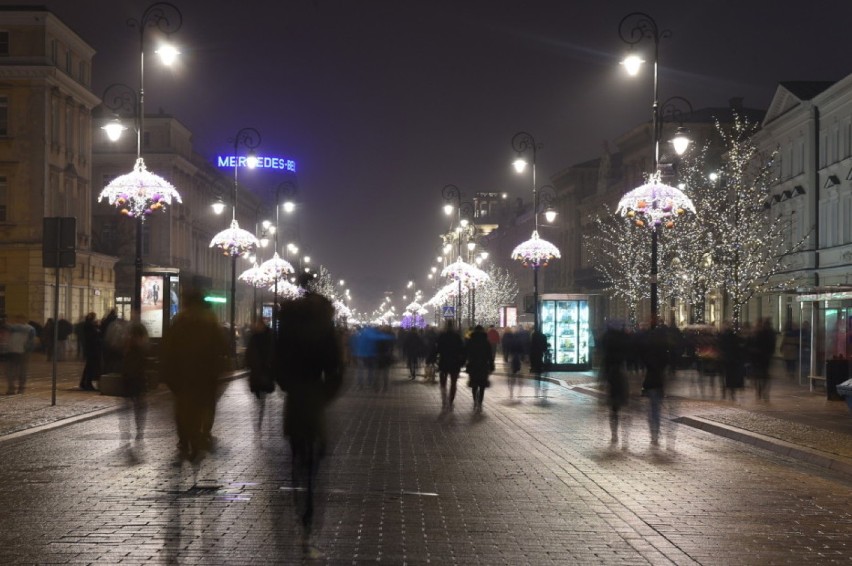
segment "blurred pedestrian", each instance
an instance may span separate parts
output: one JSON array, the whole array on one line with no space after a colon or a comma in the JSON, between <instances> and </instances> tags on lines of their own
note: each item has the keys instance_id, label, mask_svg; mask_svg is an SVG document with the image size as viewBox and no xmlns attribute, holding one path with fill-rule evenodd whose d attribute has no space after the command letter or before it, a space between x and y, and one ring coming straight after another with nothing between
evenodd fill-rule
<instances>
[{"instance_id":1,"label":"blurred pedestrian","mask_svg":"<svg viewBox=\"0 0 852 566\"><path fill-rule=\"evenodd\" d=\"M6 325L6 343L7 383L7 395L24 393L26 387L29 353L34 349L36 330L26 322L26 318L22 315L15 315L11 323Z\"/></svg>"},{"instance_id":2,"label":"blurred pedestrian","mask_svg":"<svg viewBox=\"0 0 852 566\"><path fill-rule=\"evenodd\" d=\"M143 439L147 409L146 397L148 384L147 379L149 348L149 337L145 326L137 322L129 323L125 337L125 344L120 356L125 397L126 401L122 421L122 435L125 441L129 443L131 436L131 413L136 427L135 441L139 442Z\"/></svg>"},{"instance_id":3,"label":"blurred pedestrian","mask_svg":"<svg viewBox=\"0 0 852 566\"><path fill-rule=\"evenodd\" d=\"M667 333L665 328L657 327L645 331L642 343L642 359L646 371L643 386L645 394L649 400L649 410L648 419L652 446L658 445L661 427L661 419L662 405L665 393L666 370L670 359L668 352Z\"/></svg>"},{"instance_id":4,"label":"blurred pedestrian","mask_svg":"<svg viewBox=\"0 0 852 566\"><path fill-rule=\"evenodd\" d=\"M394 362L395 337L390 327L382 327L377 329L372 336L375 341L374 350L375 350L374 367L374 391L388 392L389 382L390 369Z\"/></svg>"},{"instance_id":5,"label":"blurred pedestrian","mask_svg":"<svg viewBox=\"0 0 852 566\"><path fill-rule=\"evenodd\" d=\"M442 411L452 411L457 388L457 382L461 368L465 362L465 349L463 340L455 328L454 321L449 319L443 332L438 335L437 343L438 368L442 402ZM449 393L447 389L448 377L450 381Z\"/></svg>"},{"instance_id":6,"label":"blurred pedestrian","mask_svg":"<svg viewBox=\"0 0 852 566\"><path fill-rule=\"evenodd\" d=\"M112 308L109 312L100 322L99 327L102 338L102 347L103 373L112 373L120 370L121 364L122 351L127 337L118 332L118 340L116 334L117 325L114 329L112 325L118 320L116 308Z\"/></svg>"},{"instance_id":7,"label":"blurred pedestrian","mask_svg":"<svg viewBox=\"0 0 852 566\"><path fill-rule=\"evenodd\" d=\"M520 397L523 384L522 378L519 377L524 351L521 334L518 332L512 332L507 329L502 346L503 347L504 357L508 357L510 368L509 381L508 379L510 399L514 399L514 393L515 385L518 385L518 396Z\"/></svg>"},{"instance_id":8,"label":"blurred pedestrian","mask_svg":"<svg viewBox=\"0 0 852 566\"><path fill-rule=\"evenodd\" d=\"M466 368L469 378L468 385L472 388L473 406L474 413L481 413L484 397L485 389L490 386L489 376L494 370L494 359L493 350L487 335L482 326L477 324L467 341L465 351L467 364Z\"/></svg>"},{"instance_id":9,"label":"blurred pedestrian","mask_svg":"<svg viewBox=\"0 0 852 566\"><path fill-rule=\"evenodd\" d=\"M415 380L420 360L423 356L423 342L418 328L411 328L406 333L403 339L402 350L409 373L409 380Z\"/></svg>"},{"instance_id":10,"label":"blurred pedestrian","mask_svg":"<svg viewBox=\"0 0 852 566\"><path fill-rule=\"evenodd\" d=\"M543 386L542 375L549 367L548 358L549 360L549 345L547 336L538 330L534 330L530 336L530 371L535 382L535 389L536 397L539 397L542 393Z\"/></svg>"},{"instance_id":11,"label":"blurred pedestrian","mask_svg":"<svg viewBox=\"0 0 852 566\"><path fill-rule=\"evenodd\" d=\"M431 383L435 382L437 359L437 339L438 333L434 327L429 326L424 333L424 359L426 382Z\"/></svg>"},{"instance_id":12,"label":"blurred pedestrian","mask_svg":"<svg viewBox=\"0 0 852 566\"><path fill-rule=\"evenodd\" d=\"M611 444L617 444L619 437L620 412L627 404L629 396L629 386L625 371L627 359L630 353L630 337L624 329L612 325L605 332L601 338L601 343L603 351L603 375L606 388L611 436ZM622 440L626 446L626 426Z\"/></svg>"},{"instance_id":13,"label":"blurred pedestrian","mask_svg":"<svg viewBox=\"0 0 852 566\"><path fill-rule=\"evenodd\" d=\"M503 334L501 338L501 346L503 358L505 363L509 363L511 349L511 345L513 338L513 333L512 328L508 327L504 329Z\"/></svg>"},{"instance_id":14,"label":"blurred pedestrian","mask_svg":"<svg viewBox=\"0 0 852 566\"><path fill-rule=\"evenodd\" d=\"M91 391L95 390L93 382L99 379L102 371L102 338L96 313L91 312L84 318L83 337L83 351L85 363L79 386L80 390ZM60 346L58 350L64 348L64 346ZM60 338L59 344L63 343Z\"/></svg>"},{"instance_id":15,"label":"blurred pedestrian","mask_svg":"<svg viewBox=\"0 0 852 566\"><path fill-rule=\"evenodd\" d=\"M293 489L298 517L301 525L302 547L306 556L313 558L319 553L309 544L314 520L314 497L318 467L327 447L325 409L336 396L342 383L343 368L341 346L334 328L334 308L324 296L309 291L300 298L283 303L279 315L279 332L275 372L277 382L286 393L284 428L284 434L289 440L291 451ZM308 286L304 276L300 284Z\"/></svg>"},{"instance_id":16,"label":"blurred pedestrian","mask_svg":"<svg viewBox=\"0 0 852 566\"><path fill-rule=\"evenodd\" d=\"M797 363L799 354L799 330L789 323L784 333L780 347L781 355L784 361L787 378L792 380L796 374Z\"/></svg>"},{"instance_id":17,"label":"blurred pedestrian","mask_svg":"<svg viewBox=\"0 0 852 566\"><path fill-rule=\"evenodd\" d=\"M175 415L180 457L195 461L212 448L212 427L214 423L218 389L220 380L227 368L229 348L215 314L205 304L201 290L190 288L183 293L181 308L167 330L161 342L161 363L162 379L175 395Z\"/></svg>"},{"instance_id":18,"label":"blurred pedestrian","mask_svg":"<svg viewBox=\"0 0 852 566\"><path fill-rule=\"evenodd\" d=\"M723 329L718 338L718 346L724 374L723 399L730 395L731 401L735 400L736 390L744 388L745 370L745 357L743 341L730 323L725 323Z\"/></svg>"},{"instance_id":19,"label":"blurred pedestrian","mask_svg":"<svg viewBox=\"0 0 852 566\"><path fill-rule=\"evenodd\" d=\"M500 333L494 325L490 325L487 331L487 336L489 344L492 350L492 359L496 360L496 356L497 350L501 340Z\"/></svg>"},{"instance_id":20,"label":"blurred pedestrian","mask_svg":"<svg viewBox=\"0 0 852 566\"><path fill-rule=\"evenodd\" d=\"M249 371L249 389L255 396L258 413L255 429L258 433L261 429L265 410L266 396L274 391L275 384L272 372L274 347L274 337L271 329L261 317L253 326L246 350L246 360Z\"/></svg>"},{"instance_id":21,"label":"blurred pedestrian","mask_svg":"<svg viewBox=\"0 0 852 566\"><path fill-rule=\"evenodd\" d=\"M55 346L55 351L57 355L57 361L63 361L66 359L68 338L73 334L73 326L65 317L59 319L58 324L57 342Z\"/></svg>"},{"instance_id":22,"label":"blurred pedestrian","mask_svg":"<svg viewBox=\"0 0 852 566\"><path fill-rule=\"evenodd\" d=\"M756 395L758 400L769 400L770 376L770 364L776 348L776 334L772 326L772 320L768 318L760 320L750 336L749 349Z\"/></svg>"},{"instance_id":23,"label":"blurred pedestrian","mask_svg":"<svg viewBox=\"0 0 852 566\"><path fill-rule=\"evenodd\" d=\"M48 318L43 326L41 338L47 361L52 361L55 354L55 323L53 318Z\"/></svg>"}]
</instances>

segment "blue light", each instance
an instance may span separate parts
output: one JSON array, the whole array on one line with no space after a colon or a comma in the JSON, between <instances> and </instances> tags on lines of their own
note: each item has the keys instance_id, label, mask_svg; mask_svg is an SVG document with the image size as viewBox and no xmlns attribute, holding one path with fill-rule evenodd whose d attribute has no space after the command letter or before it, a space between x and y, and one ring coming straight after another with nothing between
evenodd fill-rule
<instances>
[{"instance_id":1,"label":"blue light","mask_svg":"<svg viewBox=\"0 0 852 566\"><path fill-rule=\"evenodd\" d=\"M264 168L291 172L296 173L296 164L295 160L279 157L257 156L257 164L254 168ZM219 155L216 159L217 166L221 168L248 167L246 156L226 156Z\"/></svg>"}]
</instances>

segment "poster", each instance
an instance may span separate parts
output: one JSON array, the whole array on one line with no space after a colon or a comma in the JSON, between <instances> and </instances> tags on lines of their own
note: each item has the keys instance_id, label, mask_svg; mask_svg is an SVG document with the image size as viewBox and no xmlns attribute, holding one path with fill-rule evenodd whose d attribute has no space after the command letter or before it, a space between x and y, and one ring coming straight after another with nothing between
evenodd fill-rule
<instances>
[{"instance_id":1,"label":"poster","mask_svg":"<svg viewBox=\"0 0 852 566\"><path fill-rule=\"evenodd\" d=\"M151 338L161 338L163 333L163 317L164 307L163 303L164 283L164 277L161 275L146 275L142 277L141 291L142 289L141 306L141 321Z\"/></svg>"}]
</instances>

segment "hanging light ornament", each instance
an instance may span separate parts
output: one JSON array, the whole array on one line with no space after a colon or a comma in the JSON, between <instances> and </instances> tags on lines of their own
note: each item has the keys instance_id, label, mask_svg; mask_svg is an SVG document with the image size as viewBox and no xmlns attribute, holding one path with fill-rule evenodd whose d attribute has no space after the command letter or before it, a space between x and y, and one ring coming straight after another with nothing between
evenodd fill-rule
<instances>
[{"instance_id":1,"label":"hanging light ornament","mask_svg":"<svg viewBox=\"0 0 852 566\"><path fill-rule=\"evenodd\" d=\"M282 278L277 281L277 286L273 280L269 285L268 290L273 293L277 292L278 295L286 299L294 299L300 297L305 294L305 290L302 288L289 282L286 278Z\"/></svg>"},{"instance_id":2,"label":"hanging light ornament","mask_svg":"<svg viewBox=\"0 0 852 566\"><path fill-rule=\"evenodd\" d=\"M276 251L273 257L261 264L259 268L260 272L271 282L275 282L275 279L280 279L291 273L295 273L293 266L287 261L281 258Z\"/></svg>"},{"instance_id":3,"label":"hanging light ornament","mask_svg":"<svg viewBox=\"0 0 852 566\"><path fill-rule=\"evenodd\" d=\"M639 226L647 226L652 228L661 224L669 228L674 227L673 219L689 211L695 214L695 208L690 198L679 189L662 183L660 177L661 173L657 172L649 178L647 183L630 191L621 198L618 205L617 212L626 217L631 219Z\"/></svg>"},{"instance_id":4,"label":"hanging light ornament","mask_svg":"<svg viewBox=\"0 0 852 566\"><path fill-rule=\"evenodd\" d=\"M255 249L259 244L258 239L250 232L239 228L237 220L233 219L229 228L218 233L213 238L209 247L216 247L222 250L225 256L239 257Z\"/></svg>"},{"instance_id":5,"label":"hanging light ornament","mask_svg":"<svg viewBox=\"0 0 852 566\"><path fill-rule=\"evenodd\" d=\"M456 282L461 281L462 285L468 289L474 289L489 279L488 274L476 267L463 261L460 257L453 263L448 265L442 270L441 275L445 277L452 277Z\"/></svg>"},{"instance_id":6,"label":"hanging light ornament","mask_svg":"<svg viewBox=\"0 0 852 566\"><path fill-rule=\"evenodd\" d=\"M530 239L519 244L513 251L511 255L512 259L521 261L525 267L530 266L536 267L547 266L550 259L557 259L561 258L561 254L558 248L553 244L540 238L537 230L534 230Z\"/></svg>"},{"instance_id":7,"label":"hanging light ornament","mask_svg":"<svg viewBox=\"0 0 852 566\"><path fill-rule=\"evenodd\" d=\"M255 286L263 284L259 270L258 264L255 262L253 266L245 271L239 275L238 279L247 283L253 286Z\"/></svg>"},{"instance_id":8,"label":"hanging light ornament","mask_svg":"<svg viewBox=\"0 0 852 566\"><path fill-rule=\"evenodd\" d=\"M171 205L174 200L182 204L181 197L173 185L161 177L147 170L143 158L138 157L132 172L113 179L99 194L98 201L108 200L109 204L116 207L122 214L132 218L148 216L156 211L164 211L167 205Z\"/></svg>"}]
</instances>

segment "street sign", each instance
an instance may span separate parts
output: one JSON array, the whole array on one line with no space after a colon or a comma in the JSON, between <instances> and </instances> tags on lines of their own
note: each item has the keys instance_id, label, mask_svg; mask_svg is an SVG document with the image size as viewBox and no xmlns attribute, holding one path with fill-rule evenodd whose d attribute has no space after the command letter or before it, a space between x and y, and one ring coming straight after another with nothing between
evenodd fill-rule
<instances>
[{"instance_id":1,"label":"street sign","mask_svg":"<svg viewBox=\"0 0 852 566\"><path fill-rule=\"evenodd\" d=\"M443 306L442 308L443 318L447 319L451 319L455 318L455 307L453 306Z\"/></svg>"},{"instance_id":2,"label":"street sign","mask_svg":"<svg viewBox=\"0 0 852 566\"><path fill-rule=\"evenodd\" d=\"M43 222L43 236L42 255L44 268L71 268L76 267L76 217L44 217Z\"/></svg>"}]
</instances>

